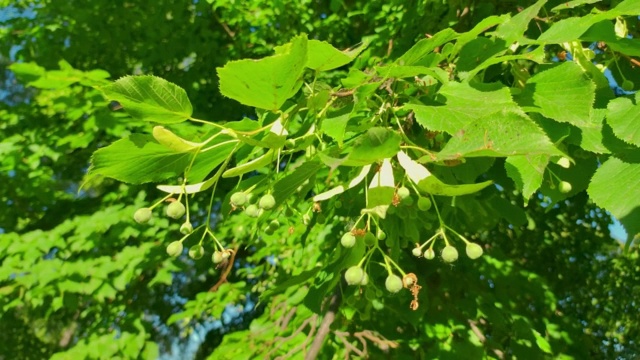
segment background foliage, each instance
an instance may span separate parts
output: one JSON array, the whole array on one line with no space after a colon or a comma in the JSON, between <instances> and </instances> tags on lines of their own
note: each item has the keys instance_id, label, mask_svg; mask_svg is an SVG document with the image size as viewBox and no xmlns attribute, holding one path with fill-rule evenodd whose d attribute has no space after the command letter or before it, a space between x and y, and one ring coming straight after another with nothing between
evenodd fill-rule
<instances>
[{"instance_id":1,"label":"background foliage","mask_svg":"<svg viewBox=\"0 0 640 360\"><path fill-rule=\"evenodd\" d=\"M0 334L0 357L20 359L55 358L150 358L191 355L197 358L303 357L322 333L323 320L335 316L319 357L361 356L403 358L635 358L639 352L636 310L640 293L638 246L629 239L626 251L609 235L610 211L622 221L631 239L639 231L637 96L632 91L639 85L638 2L430 1L197 1L189 4L92 1L2 1L0 59L2 63L0 171L0 229ZM327 181L335 152L305 157L305 145L322 151L321 142L306 143L283 162L281 179L293 171L311 178L310 185L286 200L293 214L278 213L281 226L271 236L263 232L273 214L255 220L238 211L229 217L228 193L233 192L237 179L221 179L212 208L208 192L188 198L194 227L210 220L217 238L237 251L230 272L217 268L208 260L213 248L208 242L204 259L166 256L166 245L180 238L180 222L156 214L148 226L135 223L133 212L165 196L148 180L175 183L181 171L145 171L133 163L114 169L99 161L111 144L133 135L138 143L151 141L154 125L129 112L110 110L112 81L129 74L153 74L184 88L195 117L247 131L276 120L270 111L254 110L253 105L291 114L290 139L301 135L317 120L325 148L340 145L350 155L354 168L338 166ZM369 130L372 120L433 153L421 159L446 184L467 184L491 180L498 184L470 195L433 198L448 225L482 245L486 255L473 262L462 255L454 265L411 256L412 243L428 239L440 226L434 209L418 212L416 204L404 203L382 224L390 239L380 244L405 271L417 274L421 287L418 310L409 310L409 290L390 296L382 286L387 273L375 264L370 266L370 286L350 287L341 280L344 270L363 256L365 245L343 250L338 241L365 203L362 185L330 200L304 225L303 216L312 204L304 190L318 193L354 178L362 166L395 155L393 146L361 146L350 139ZM216 72L231 60L272 56L275 47L293 41L294 45L274 51L287 54L310 43L300 33L344 49L366 43L348 65L316 73L299 67L308 85L299 92L283 93L272 109L266 99L235 89L238 76L249 75L255 88L261 83L237 61ZM513 135L496 109L527 113L536 125L518 142ZM265 148L284 146L266 130L232 159L231 167ZM202 141L210 128L198 123L165 125L188 140ZM240 185L246 188L277 166L267 161ZM190 175L190 183L208 178L207 164L224 162L211 152L199 175ZM196 352L185 348L193 331L208 334ZM568 193L560 192L549 170L573 186ZM554 163L564 154L574 161L568 169ZM105 176L86 177L92 153L94 172ZM404 175L396 164L396 181ZM414 160L425 154L408 151ZM303 64L321 70L322 64Z\"/></svg>"}]
</instances>

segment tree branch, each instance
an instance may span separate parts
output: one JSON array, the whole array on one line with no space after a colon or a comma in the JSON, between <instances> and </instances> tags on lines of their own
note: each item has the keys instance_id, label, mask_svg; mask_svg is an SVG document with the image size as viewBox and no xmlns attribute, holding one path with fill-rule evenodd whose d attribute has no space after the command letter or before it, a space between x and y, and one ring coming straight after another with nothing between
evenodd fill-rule
<instances>
[{"instance_id":1,"label":"tree branch","mask_svg":"<svg viewBox=\"0 0 640 360\"><path fill-rule=\"evenodd\" d=\"M330 331L330 327L334 320L335 320L336 314L340 305L340 292L338 287L333 294L329 300L329 306L328 310L325 314L323 319L319 327L315 338L309 350L305 356L305 360L312 360L316 359L323 344L326 338Z\"/></svg>"}]
</instances>

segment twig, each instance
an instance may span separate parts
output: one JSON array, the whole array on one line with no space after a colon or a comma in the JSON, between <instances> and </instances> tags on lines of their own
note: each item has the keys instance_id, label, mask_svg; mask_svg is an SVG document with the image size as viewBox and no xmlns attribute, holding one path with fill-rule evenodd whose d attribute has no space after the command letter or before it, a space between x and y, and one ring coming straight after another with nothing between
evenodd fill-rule
<instances>
[{"instance_id":1,"label":"twig","mask_svg":"<svg viewBox=\"0 0 640 360\"><path fill-rule=\"evenodd\" d=\"M336 290L329 300L329 306L328 310L325 314L323 319L320 325L316 336L310 348L305 357L305 360L311 360L316 359L323 344L326 338L330 331L330 325L334 322L340 303L340 293L338 288Z\"/></svg>"},{"instance_id":2,"label":"twig","mask_svg":"<svg viewBox=\"0 0 640 360\"><path fill-rule=\"evenodd\" d=\"M235 256L239 248L240 247L236 245L236 246L232 252L229 260L227 266L221 275L220 278L216 284L209 289L209 292L213 292L217 291L220 286L224 283L227 282L227 277L233 267L234 263Z\"/></svg>"},{"instance_id":3,"label":"twig","mask_svg":"<svg viewBox=\"0 0 640 360\"><path fill-rule=\"evenodd\" d=\"M235 33L228 27L226 23L222 22L222 21L214 10L213 13L213 15L216 20L223 28L228 35L233 39L235 38Z\"/></svg>"},{"instance_id":4,"label":"twig","mask_svg":"<svg viewBox=\"0 0 640 360\"><path fill-rule=\"evenodd\" d=\"M345 360L349 360L349 355L351 351L355 352L358 356L365 358L367 357L367 354L351 344L349 341L345 338L351 334L347 332L338 331L334 331L334 333L339 340L342 341L343 345L344 345L346 350L345 355Z\"/></svg>"}]
</instances>

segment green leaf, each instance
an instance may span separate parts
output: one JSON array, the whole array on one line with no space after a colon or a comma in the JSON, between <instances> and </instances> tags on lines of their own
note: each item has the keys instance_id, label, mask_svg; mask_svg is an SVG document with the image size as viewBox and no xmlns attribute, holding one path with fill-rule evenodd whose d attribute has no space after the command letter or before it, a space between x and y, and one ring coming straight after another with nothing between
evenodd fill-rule
<instances>
[{"instance_id":1,"label":"green leaf","mask_svg":"<svg viewBox=\"0 0 640 360\"><path fill-rule=\"evenodd\" d=\"M507 48L507 44L504 40L484 37L479 37L469 42L461 48L459 57L456 63L456 69L459 71L470 71L488 59L495 57L495 56L503 53Z\"/></svg>"},{"instance_id":2,"label":"green leaf","mask_svg":"<svg viewBox=\"0 0 640 360\"><path fill-rule=\"evenodd\" d=\"M312 269L304 271L297 275L290 277L286 280L274 287L268 289L261 294L260 295L260 301L263 301L274 295L280 294L285 292L288 288L302 284L306 282L310 279L315 277L320 270L320 266Z\"/></svg>"},{"instance_id":3,"label":"green leaf","mask_svg":"<svg viewBox=\"0 0 640 360\"><path fill-rule=\"evenodd\" d=\"M404 107L414 111L418 123L429 130L444 131L453 134L468 124L479 118L505 110L517 111L518 107L512 99L509 88L502 86L495 90L485 91L481 91L472 87L467 83L450 82L440 88L439 95L447 102L439 106L433 106L414 104L408 104Z\"/></svg>"},{"instance_id":4,"label":"green leaf","mask_svg":"<svg viewBox=\"0 0 640 360\"><path fill-rule=\"evenodd\" d=\"M610 101L607 107L607 122L611 127L615 135L621 139L636 146L640 146L640 110L638 106L640 99L640 93L635 93L635 101L633 101L629 98L621 97Z\"/></svg>"},{"instance_id":5,"label":"green leaf","mask_svg":"<svg viewBox=\"0 0 640 360\"><path fill-rule=\"evenodd\" d=\"M421 75L429 75L443 84L448 82L448 73L441 68L437 67L415 66L404 66L393 64L382 66L375 68L378 75L384 78L412 78Z\"/></svg>"},{"instance_id":6,"label":"green leaf","mask_svg":"<svg viewBox=\"0 0 640 360\"><path fill-rule=\"evenodd\" d=\"M589 14L582 17L573 17L561 20L555 23L540 36L537 40L538 43L560 43L573 41L580 38L580 36L586 32L592 25L603 19L599 18L592 14Z\"/></svg>"},{"instance_id":7,"label":"green leaf","mask_svg":"<svg viewBox=\"0 0 640 360\"><path fill-rule=\"evenodd\" d=\"M426 65L421 62L423 60L438 47L456 38L458 35L455 31L450 28L447 28L437 33L432 37L420 40L395 62L399 65Z\"/></svg>"},{"instance_id":8,"label":"green leaf","mask_svg":"<svg viewBox=\"0 0 640 360\"><path fill-rule=\"evenodd\" d=\"M259 169L268 165L275 160L275 149L270 149L260 156L250 161L227 170L222 174L222 178L236 177L255 170Z\"/></svg>"},{"instance_id":9,"label":"green leaf","mask_svg":"<svg viewBox=\"0 0 640 360\"><path fill-rule=\"evenodd\" d=\"M126 112L136 119L165 124L180 123L190 118L193 110L185 90L176 85L158 77L152 76L126 76L109 85L99 88L109 100L113 100L117 101L122 105Z\"/></svg>"},{"instance_id":10,"label":"green leaf","mask_svg":"<svg viewBox=\"0 0 640 360\"><path fill-rule=\"evenodd\" d=\"M508 112L499 114L495 114L476 120L463 128L453 136L437 156L437 160L444 160L457 159L463 157L469 157L488 156L497 157L519 155L538 155L543 154L554 155L563 155L551 142L542 129L525 115ZM431 156L425 156L422 160L428 161Z\"/></svg>"},{"instance_id":11,"label":"green leaf","mask_svg":"<svg viewBox=\"0 0 640 360\"><path fill-rule=\"evenodd\" d=\"M323 166L320 162L314 161L307 161L297 168L291 173L276 182L273 187L273 195L276 200L276 207L286 201L290 196L294 194L301 185L316 174Z\"/></svg>"},{"instance_id":12,"label":"green leaf","mask_svg":"<svg viewBox=\"0 0 640 360\"><path fill-rule=\"evenodd\" d=\"M201 144L194 143L181 138L169 130L161 126L154 126L152 133L154 138L161 144L168 148L173 150L177 152L186 152L193 151Z\"/></svg>"},{"instance_id":13,"label":"green leaf","mask_svg":"<svg viewBox=\"0 0 640 360\"><path fill-rule=\"evenodd\" d=\"M452 196L459 196L471 194L480 191L494 182L489 181L473 184L461 184L455 185L445 184L434 176L432 175L420 181L417 185L418 190L424 195L433 194L431 195Z\"/></svg>"},{"instance_id":14,"label":"green leaf","mask_svg":"<svg viewBox=\"0 0 640 360\"><path fill-rule=\"evenodd\" d=\"M495 33L499 37L503 39L508 43L516 41L522 37L527 29L532 19L537 16L540 10L547 0L540 0L531 6L521 11L510 19L500 24Z\"/></svg>"},{"instance_id":15,"label":"green leaf","mask_svg":"<svg viewBox=\"0 0 640 360\"><path fill-rule=\"evenodd\" d=\"M119 140L104 148L99 149L93 154L91 167L88 176L102 175L124 182L136 184L159 181L182 174L186 170L194 156L194 152L177 152L158 143L152 136L135 134L127 138ZM191 169L189 178L196 182L201 181L209 172L223 161L235 146L235 142L218 143L216 148L204 153L199 154Z\"/></svg>"},{"instance_id":16,"label":"green leaf","mask_svg":"<svg viewBox=\"0 0 640 360\"><path fill-rule=\"evenodd\" d=\"M338 146L342 146L348 121L353 108L352 104L339 109L335 111L328 111L325 118L322 121L321 126L321 130L328 136L336 140L338 144Z\"/></svg>"},{"instance_id":17,"label":"green leaf","mask_svg":"<svg viewBox=\"0 0 640 360\"><path fill-rule=\"evenodd\" d=\"M521 156L511 156L506 159L505 168L508 175L514 182L517 188L522 194L525 206L528 202L532 194L536 192L540 187L542 183L545 170L549 160L549 155L544 155Z\"/></svg>"},{"instance_id":18,"label":"green leaf","mask_svg":"<svg viewBox=\"0 0 640 360\"><path fill-rule=\"evenodd\" d=\"M317 71L324 71L334 69L340 67L349 63L365 49L368 44L362 44L357 47L343 51L337 49L327 42L316 40L308 40L308 50L306 67L308 67Z\"/></svg>"},{"instance_id":19,"label":"green leaf","mask_svg":"<svg viewBox=\"0 0 640 360\"><path fill-rule=\"evenodd\" d=\"M364 166L380 160L394 156L400 149L400 144L402 140L399 134L386 128L378 127L373 127L356 139L348 155L344 158L336 158L334 154L337 148L330 149L325 153L319 153L321 160L330 167L345 166Z\"/></svg>"},{"instance_id":20,"label":"green leaf","mask_svg":"<svg viewBox=\"0 0 640 360\"><path fill-rule=\"evenodd\" d=\"M596 3L602 1L600 0L575 0L571 1L565 2L551 9L552 12L558 12L566 9L570 9L581 6L587 4L591 4Z\"/></svg>"},{"instance_id":21,"label":"green leaf","mask_svg":"<svg viewBox=\"0 0 640 360\"><path fill-rule=\"evenodd\" d=\"M640 185L640 163L626 163L616 157L611 157L598 168L592 178L588 188L588 193L591 198L598 206L602 207L610 212L623 224L628 234L627 245L629 245L631 240L640 233Z\"/></svg>"},{"instance_id":22,"label":"green leaf","mask_svg":"<svg viewBox=\"0 0 640 360\"><path fill-rule=\"evenodd\" d=\"M559 122L567 122L577 126L589 125L591 113L595 98L595 85L585 74L580 66L569 61L562 64L536 74L528 80L521 97L526 106L532 103L535 107L527 108L527 111L539 112L546 117L553 119Z\"/></svg>"},{"instance_id":23,"label":"green leaf","mask_svg":"<svg viewBox=\"0 0 640 360\"><path fill-rule=\"evenodd\" d=\"M536 42L541 43L558 43L569 42L578 39L593 25L601 21L606 20L613 19L619 16L635 16L640 15L640 5L637 0L626 0L617 5L614 9L596 14L590 14L580 17L572 17L561 20L555 23L538 38Z\"/></svg>"},{"instance_id":24,"label":"green leaf","mask_svg":"<svg viewBox=\"0 0 640 360\"><path fill-rule=\"evenodd\" d=\"M304 301L305 306L316 313L322 312L322 305L326 295L338 284L343 275L342 271L347 268L356 264L361 260L365 253L365 246L363 241L357 241L354 247L348 249L338 246L333 249L332 258L337 258L339 259L324 268L316 275L314 283L310 288L308 293Z\"/></svg>"},{"instance_id":25,"label":"green leaf","mask_svg":"<svg viewBox=\"0 0 640 360\"><path fill-rule=\"evenodd\" d=\"M223 67L217 69L220 83L220 90L222 94L243 104L263 109L275 111L281 107L285 101L297 93L302 84L300 79L307 60L307 36L297 36L286 46L282 47L282 53L258 60L252 60L248 59L229 62Z\"/></svg>"}]
</instances>

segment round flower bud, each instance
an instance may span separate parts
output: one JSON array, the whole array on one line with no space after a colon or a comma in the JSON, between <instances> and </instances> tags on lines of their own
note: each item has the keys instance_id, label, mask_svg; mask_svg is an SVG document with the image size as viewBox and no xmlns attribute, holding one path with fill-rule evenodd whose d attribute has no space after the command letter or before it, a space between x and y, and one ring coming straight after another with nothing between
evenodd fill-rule
<instances>
[{"instance_id":1,"label":"round flower bud","mask_svg":"<svg viewBox=\"0 0 640 360\"><path fill-rule=\"evenodd\" d=\"M236 192L232 194L230 198L230 202L233 206L238 207L242 206L247 203L248 199L247 195L243 192Z\"/></svg>"},{"instance_id":2,"label":"round flower bud","mask_svg":"<svg viewBox=\"0 0 640 360\"><path fill-rule=\"evenodd\" d=\"M365 245L370 246L374 246L377 242L378 241L376 237L373 233L369 232L367 232L364 236L364 241Z\"/></svg>"},{"instance_id":3,"label":"round flower bud","mask_svg":"<svg viewBox=\"0 0 640 360\"><path fill-rule=\"evenodd\" d=\"M190 258L191 258L196 260L202 258L204 254L204 250L203 246L199 245L195 245L190 248L188 253Z\"/></svg>"},{"instance_id":4,"label":"round flower bud","mask_svg":"<svg viewBox=\"0 0 640 360\"><path fill-rule=\"evenodd\" d=\"M224 254L220 251L214 251L213 255L212 256L212 261L214 264L218 264L222 262L224 260L223 255Z\"/></svg>"},{"instance_id":5,"label":"round flower bud","mask_svg":"<svg viewBox=\"0 0 640 360\"><path fill-rule=\"evenodd\" d=\"M274 197L270 194L265 194L267 195L262 196L259 201L259 206L261 209L268 210L272 209L275 206L276 202Z\"/></svg>"},{"instance_id":6,"label":"round flower bud","mask_svg":"<svg viewBox=\"0 0 640 360\"><path fill-rule=\"evenodd\" d=\"M183 249L183 245L181 241L174 241L169 244L166 249L167 254L172 257L176 257L182 254Z\"/></svg>"},{"instance_id":7,"label":"round flower bud","mask_svg":"<svg viewBox=\"0 0 640 360\"><path fill-rule=\"evenodd\" d=\"M304 225L309 225L311 221L311 219L310 215L306 214L304 214L302 218L302 221Z\"/></svg>"},{"instance_id":8,"label":"round flower bud","mask_svg":"<svg viewBox=\"0 0 640 360\"><path fill-rule=\"evenodd\" d=\"M435 258L435 252L431 247L424 252L424 256L427 260L431 260Z\"/></svg>"},{"instance_id":9,"label":"round flower bud","mask_svg":"<svg viewBox=\"0 0 640 360\"><path fill-rule=\"evenodd\" d=\"M450 245L448 245L442 250L441 255L442 259L446 262L453 262L457 260L458 256L458 252L456 248Z\"/></svg>"},{"instance_id":10,"label":"round flower bud","mask_svg":"<svg viewBox=\"0 0 640 360\"><path fill-rule=\"evenodd\" d=\"M565 181L561 181L558 186L559 191L562 193L568 193L572 190L572 186L571 183Z\"/></svg>"},{"instance_id":11,"label":"round flower bud","mask_svg":"<svg viewBox=\"0 0 640 360\"><path fill-rule=\"evenodd\" d=\"M469 242L466 246L466 252L467 256L471 259L476 259L483 255L483 248L478 244Z\"/></svg>"},{"instance_id":12,"label":"round flower bud","mask_svg":"<svg viewBox=\"0 0 640 360\"><path fill-rule=\"evenodd\" d=\"M180 202L178 201L174 201L169 204L166 208L166 215L172 218L177 219L181 217L185 214L186 210L185 206Z\"/></svg>"},{"instance_id":13,"label":"round flower bud","mask_svg":"<svg viewBox=\"0 0 640 360\"><path fill-rule=\"evenodd\" d=\"M403 283L401 278L397 275L391 274L386 278L385 282L385 286L388 291L392 293L396 293L400 291L403 287Z\"/></svg>"},{"instance_id":14,"label":"round flower bud","mask_svg":"<svg viewBox=\"0 0 640 360\"><path fill-rule=\"evenodd\" d=\"M225 250L223 251L222 252L222 257L224 260L228 259L231 255L231 250Z\"/></svg>"},{"instance_id":15,"label":"round flower bud","mask_svg":"<svg viewBox=\"0 0 640 360\"><path fill-rule=\"evenodd\" d=\"M245 208L245 213L250 217L256 218L259 217L260 213L260 209L254 204L251 204Z\"/></svg>"},{"instance_id":16,"label":"round flower bud","mask_svg":"<svg viewBox=\"0 0 640 360\"><path fill-rule=\"evenodd\" d=\"M134 214L134 220L138 223L142 224L146 223L151 219L152 215L152 210L149 208L144 207L146 208L141 208L137 210Z\"/></svg>"},{"instance_id":17,"label":"round flower bud","mask_svg":"<svg viewBox=\"0 0 640 360\"><path fill-rule=\"evenodd\" d=\"M379 229L378 228L376 235L377 239L380 240L385 240L387 236L385 232L383 230Z\"/></svg>"},{"instance_id":18,"label":"round flower bud","mask_svg":"<svg viewBox=\"0 0 640 360\"><path fill-rule=\"evenodd\" d=\"M361 283L364 278L365 273L363 269L357 266L351 266L345 273L345 278L346 282L350 285L357 285L361 284Z\"/></svg>"},{"instance_id":19,"label":"round flower bud","mask_svg":"<svg viewBox=\"0 0 640 360\"><path fill-rule=\"evenodd\" d=\"M397 189L397 194L400 199L403 200L408 197L410 196L410 190L406 187L403 186Z\"/></svg>"},{"instance_id":20,"label":"round flower bud","mask_svg":"<svg viewBox=\"0 0 640 360\"><path fill-rule=\"evenodd\" d=\"M634 88L634 84L632 81L628 80L624 80L622 84L621 83L621 88L625 91L632 91Z\"/></svg>"},{"instance_id":21,"label":"round flower bud","mask_svg":"<svg viewBox=\"0 0 640 360\"><path fill-rule=\"evenodd\" d=\"M341 245L347 248L349 248L353 247L356 243L356 237L350 232L346 232L341 238Z\"/></svg>"},{"instance_id":22,"label":"round flower bud","mask_svg":"<svg viewBox=\"0 0 640 360\"><path fill-rule=\"evenodd\" d=\"M280 228L280 224L278 220L276 218L269 223L268 228L269 228L273 231L274 231Z\"/></svg>"},{"instance_id":23,"label":"round flower bud","mask_svg":"<svg viewBox=\"0 0 640 360\"><path fill-rule=\"evenodd\" d=\"M420 197L418 200L417 204L418 208L422 211L427 211L431 208L432 204L430 199L426 197Z\"/></svg>"},{"instance_id":24,"label":"round flower bud","mask_svg":"<svg viewBox=\"0 0 640 360\"><path fill-rule=\"evenodd\" d=\"M369 281L369 277L367 273L364 273L364 275L360 283L360 285L365 286L367 285Z\"/></svg>"},{"instance_id":25,"label":"round flower bud","mask_svg":"<svg viewBox=\"0 0 640 360\"><path fill-rule=\"evenodd\" d=\"M422 250L418 247L416 247L412 249L412 254L417 257L421 257L423 255Z\"/></svg>"},{"instance_id":26,"label":"round flower bud","mask_svg":"<svg viewBox=\"0 0 640 360\"><path fill-rule=\"evenodd\" d=\"M183 223L180 228L180 232L185 235L189 234L193 232L193 227L191 223L187 221L188 222Z\"/></svg>"}]
</instances>

